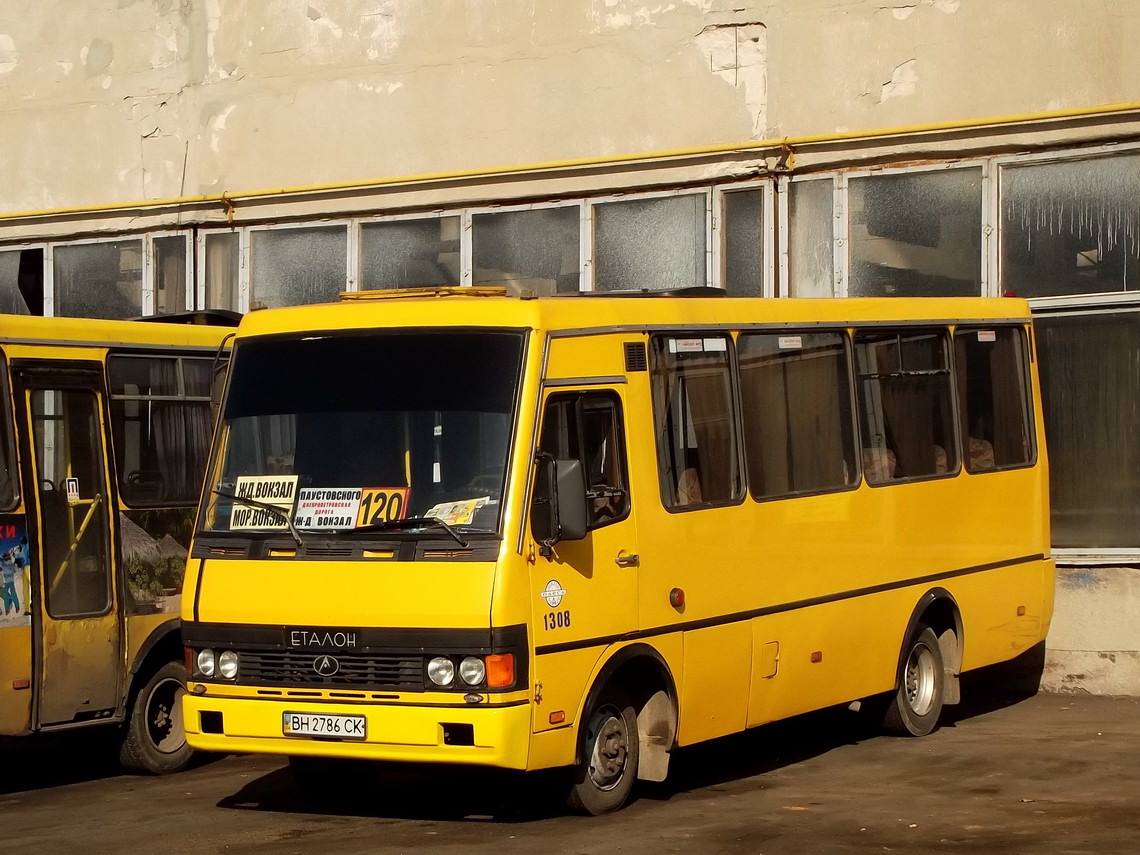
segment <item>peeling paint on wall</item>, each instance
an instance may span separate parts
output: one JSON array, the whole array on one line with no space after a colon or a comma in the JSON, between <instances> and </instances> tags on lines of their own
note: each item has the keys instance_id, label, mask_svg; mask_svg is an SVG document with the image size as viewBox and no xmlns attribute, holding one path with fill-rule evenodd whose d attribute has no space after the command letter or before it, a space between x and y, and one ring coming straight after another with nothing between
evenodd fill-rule
<instances>
[{"instance_id":1,"label":"peeling paint on wall","mask_svg":"<svg viewBox=\"0 0 1140 855\"><path fill-rule=\"evenodd\" d=\"M740 24L708 26L696 36L696 42L703 53L713 73L736 88L743 90L746 107L752 120L753 135L762 135L766 120L767 91L766 86L766 28L762 23L752 22Z\"/></svg>"},{"instance_id":2,"label":"peeling paint on wall","mask_svg":"<svg viewBox=\"0 0 1140 855\"><path fill-rule=\"evenodd\" d=\"M18 64L18 60L14 41L10 35L6 34L0 34L0 74L5 74L15 69Z\"/></svg>"},{"instance_id":3,"label":"peeling paint on wall","mask_svg":"<svg viewBox=\"0 0 1140 855\"><path fill-rule=\"evenodd\" d=\"M912 95L916 90L918 79L916 68L917 62L914 58L894 67L889 81L882 86L880 102L884 102L891 98Z\"/></svg>"}]
</instances>

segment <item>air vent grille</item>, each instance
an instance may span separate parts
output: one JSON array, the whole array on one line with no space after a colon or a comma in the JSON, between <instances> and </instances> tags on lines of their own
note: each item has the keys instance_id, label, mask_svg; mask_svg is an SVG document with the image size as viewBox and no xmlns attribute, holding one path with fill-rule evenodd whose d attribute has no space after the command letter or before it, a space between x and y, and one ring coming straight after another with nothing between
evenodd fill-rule
<instances>
[{"instance_id":1,"label":"air vent grille","mask_svg":"<svg viewBox=\"0 0 1140 855\"><path fill-rule=\"evenodd\" d=\"M643 372L647 370L647 360L645 344L642 342L629 342L624 343L625 365L626 372Z\"/></svg>"}]
</instances>

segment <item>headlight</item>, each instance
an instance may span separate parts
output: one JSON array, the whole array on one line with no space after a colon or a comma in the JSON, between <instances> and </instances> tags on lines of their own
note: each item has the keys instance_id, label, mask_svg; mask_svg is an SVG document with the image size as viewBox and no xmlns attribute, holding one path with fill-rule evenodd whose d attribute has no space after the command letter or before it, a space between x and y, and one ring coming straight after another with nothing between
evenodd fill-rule
<instances>
[{"instance_id":1,"label":"headlight","mask_svg":"<svg viewBox=\"0 0 1140 855\"><path fill-rule=\"evenodd\" d=\"M485 668L483 660L477 657L470 656L463 659L460 664L459 669L460 676L466 684L473 686L479 685L484 681L485 675Z\"/></svg>"},{"instance_id":2,"label":"headlight","mask_svg":"<svg viewBox=\"0 0 1140 855\"><path fill-rule=\"evenodd\" d=\"M433 683L439 686L447 686L453 682L455 675L455 668L453 662L449 659L445 657L436 657L429 661L427 671L429 677Z\"/></svg>"},{"instance_id":3,"label":"headlight","mask_svg":"<svg viewBox=\"0 0 1140 855\"><path fill-rule=\"evenodd\" d=\"M221 676L227 679L234 679L238 673L239 663L239 657L237 653L228 650L221 653L218 659L217 669Z\"/></svg>"},{"instance_id":4,"label":"headlight","mask_svg":"<svg viewBox=\"0 0 1140 855\"><path fill-rule=\"evenodd\" d=\"M206 677L213 677L215 673L215 654L213 650L208 648L199 651L196 662L199 673Z\"/></svg>"}]
</instances>

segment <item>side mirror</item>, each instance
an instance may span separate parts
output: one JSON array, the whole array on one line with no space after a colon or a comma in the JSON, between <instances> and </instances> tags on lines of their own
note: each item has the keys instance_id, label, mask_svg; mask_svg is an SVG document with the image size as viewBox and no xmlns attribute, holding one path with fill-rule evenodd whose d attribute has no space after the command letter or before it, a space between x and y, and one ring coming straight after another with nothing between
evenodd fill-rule
<instances>
[{"instance_id":1,"label":"side mirror","mask_svg":"<svg viewBox=\"0 0 1140 855\"><path fill-rule=\"evenodd\" d=\"M557 460L547 455L539 455L531 511L532 535L542 547L545 555L560 540L582 540L587 534L587 502L584 476L581 463L577 460Z\"/></svg>"}]
</instances>

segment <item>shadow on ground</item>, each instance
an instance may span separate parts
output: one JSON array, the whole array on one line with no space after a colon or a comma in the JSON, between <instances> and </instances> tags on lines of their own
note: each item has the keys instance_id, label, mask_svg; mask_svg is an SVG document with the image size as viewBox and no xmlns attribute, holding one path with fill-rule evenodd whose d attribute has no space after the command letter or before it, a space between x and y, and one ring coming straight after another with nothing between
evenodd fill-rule
<instances>
[{"instance_id":1,"label":"shadow on ground","mask_svg":"<svg viewBox=\"0 0 1140 855\"><path fill-rule=\"evenodd\" d=\"M5 770L0 779L0 794L12 794L134 774L123 769L118 762L121 733L118 727L108 725L95 728L19 737L0 737L0 766ZM220 755L197 755L193 765L201 766L219 759Z\"/></svg>"},{"instance_id":2,"label":"shadow on ground","mask_svg":"<svg viewBox=\"0 0 1140 855\"><path fill-rule=\"evenodd\" d=\"M340 766L341 773L327 792L303 794L288 766L259 777L217 804L220 808L402 819L529 822L560 814L566 778L562 773L522 774L450 767L407 767L396 764L351 763ZM826 754L836 748L879 736L875 725L865 716L844 707L826 709L673 752L668 782L639 786L639 799L666 801L676 794L747 779ZM967 674L962 679L962 703L944 710L942 727L953 727L961 721L1011 706L1036 694L1044 661L1043 644L1013 661Z\"/></svg>"}]
</instances>

